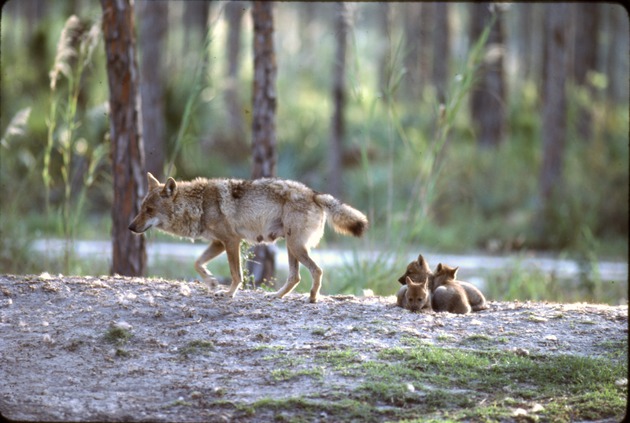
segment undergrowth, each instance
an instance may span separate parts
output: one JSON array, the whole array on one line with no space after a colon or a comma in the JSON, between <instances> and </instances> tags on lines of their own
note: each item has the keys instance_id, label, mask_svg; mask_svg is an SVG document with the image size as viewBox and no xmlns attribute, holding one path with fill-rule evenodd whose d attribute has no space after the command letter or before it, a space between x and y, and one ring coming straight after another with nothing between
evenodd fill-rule
<instances>
[{"instance_id":1,"label":"undergrowth","mask_svg":"<svg viewBox=\"0 0 630 423\"><path fill-rule=\"evenodd\" d=\"M366 288L388 294L391 281L405 266L404 258L423 250L451 252L488 251L497 255L542 248L578 260L586 276L602 257L626 260L628 252L628 131L627 104L611 104L603 94L605 75L595 73L594 96L585 99L583 88L567 84L570 103L589 106L593 112L593 136L591 140L570 139L565 152L565 190L553 200L552 231L539 240L534 235L538 172L541 162L540 109L541 97L535 80L519 81L519 95L511 95L507 103L509 135L498 148L478 148L466 108L468 95L475 82L477 68L486 53L485 35L473 45L462 62L454 61L446 102L440 104L432 86L411 102L405 93L404 57L408 49L400 32L391 31L387 84L376 89L374 63L376 38L353 26L349 50L346 155L342 200L365 212L372 223L364 240L345 239L328 232L319 248L338 247L377 252L368 260L360 260L356 254L343 269L325 269L324 291L359 294ZM111 173L109 166L97 166L107 148L106 85L95 82L106 80L103 51L92 49L96 34L83 22L77 52L90 62L68 57L58 62L61 73L52 92L46 73L55 61L55 45L64 20L57 5L27 48L28 54L9 43L3 43L3 99L6 120L13 116L0 145L0 181L4 189L0 212L0 273L35 273L46 270L77 274L109 271L107 263L94 264L71 256L63 266L52 253L38 256L31 251L32 241L42 238L106 238L110 237ZM207 66L197 58L184 60L169 52L173 73L191 76L170 81L166 88L168 171L181 180L199 176L248 177L249 152L218 141L226 122L218 89L227 82L221 66ZM299 180L319 191L326 191L324 174L331 107L327 70L333 55L333 34L327 33L315 50L292 55L278 49L278 176ZM559 298L555 279L516 268L508 275L495 275L497 298ZM200 49L218 62L226 59L221 46L225 36L219 14ZM191 263L154 263L148 273L175 278L196 277ZM606 281L579 277L581 289L596 300L600 292L606 293ZM247 98L252 86L251 68L243 66L240 79L241 98ZM24 28L22 19L4 21L3 34ZM218 275L229 275L224 257L210 264ZM572 108L568 124L571 136L576 135L577 115ZM304 62L317 57L317 72L307 72ZM308 290L311 276L305 273L298 289ZM172 35L176 41L184 38L182 32L174 27ZM7 81L19 80L26 88L22 91ZM30 58L38 58L40 65L32 65ZM42 212L49 201L49 213Z\"/></svg>"}]
</instances>

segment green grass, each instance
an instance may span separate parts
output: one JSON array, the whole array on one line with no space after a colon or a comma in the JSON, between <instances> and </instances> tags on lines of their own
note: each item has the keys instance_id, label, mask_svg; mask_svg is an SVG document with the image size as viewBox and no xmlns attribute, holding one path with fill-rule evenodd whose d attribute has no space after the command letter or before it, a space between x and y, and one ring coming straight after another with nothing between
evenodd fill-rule
<instances>
[{"instance_id":1,"label":"green grass","mask_svg":"<svg viewBox=\"0 0 630 423\"><path fill-rule=\"evenodd\" d=\"M381 350L376 360L361 361L354 350L322 352L313 356L312 367L295 370L277 370L272 376L275 381L281 382L300 377L311 378L311 386L321 386L322 394L311 393L300 398L264 399L246 406L235 405L236 408L258 416L269 414L282 417L280 421L311 421L325 412L327 418L337 421L457 421L461 420L486 421L512 420L517 409L525 410L529 420L566 422L576 420L620 419L624 412L628 386L614 383L627 375L627 361L562 355L521 357L508 352L495 351L489 352L462 350L423 345L413 347L398 347ZM322 373L337 373L354 382L353 388L338 388L323 386Z\"/></svg>"},{"instance_id":2,"label":"green grass","mask_svg":"<svg viewBox=\"0 0 630 423\"><path fill-rule=\"evenodd\" d=\"M119 346L125 345L133 335L129 330L115 326L111 326L107 331L103 337L106 341L112 344L115 344Z\"/></svg>"},{"instance_id":3,"label":"green grass","mask_svg":"<svg viewBox=\"0 0 630 423\"><path fill-rule=\"evenodd\" d=\"M184 346L178 350L179 354L187 358L194 355L206 355L215 350L214 343L210 341L200 340L194 340L189 342Z\"/></svg>"}]
</instances>

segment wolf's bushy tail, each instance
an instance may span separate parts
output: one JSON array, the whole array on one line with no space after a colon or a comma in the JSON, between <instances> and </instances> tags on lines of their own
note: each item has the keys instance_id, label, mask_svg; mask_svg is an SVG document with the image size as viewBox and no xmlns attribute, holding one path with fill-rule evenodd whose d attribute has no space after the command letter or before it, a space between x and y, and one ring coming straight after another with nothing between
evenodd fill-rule
<instances>
[{"instance_id":1,"label":"wolf's bushy tail","mask_svg":"<svg viewBox=\"0 0 630 423\"><path fill-rule=\"evenodd\" d=\"M329 222L336 232L359 237L368 229L368 222L367 218L364 214L348 205L343 203L329 194L316 194L315 201L320 205L326 209Z\"/></svg>"}]
</instances>

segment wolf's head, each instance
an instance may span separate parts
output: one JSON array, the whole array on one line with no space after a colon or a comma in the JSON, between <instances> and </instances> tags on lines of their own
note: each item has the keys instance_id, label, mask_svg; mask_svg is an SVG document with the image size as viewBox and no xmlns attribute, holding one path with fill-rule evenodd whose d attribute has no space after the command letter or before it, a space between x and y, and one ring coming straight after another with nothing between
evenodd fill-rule
<instances>
[{"instance_id":1,"label":"wolf's head","mask_svg":"<svg viewBox=\"0 0 630 423\"><path fill-rule=\"evenodd\" d=\"M432 272L427 262L421 254L420 254L417 259L408 264L405 274L404 274L398 279L399 283L404 285L408 276L412 281L417 282L421 282L427 277L430 279L432 275Z\"/></svg>"},{"instance_id":2,"label":"wolf's head","mask_svg":"<svg viewBox=\"0 0 630 423\"><path fill-rule=\"evenodd\" d=\"M405 293L406 304L406 308L412 311L419 311L427 304L429 300L428 282L428 278L425 274L423 281L418 283L414 282L411 278L407 276L406 279L407 290Z\"/></svg>"},{"instance_id":3,"label":"wolf's head","mask_svg":"<svg viewBox=\"0 0 630 423\"><path fill-rule=\"evenodd\" d=\"M433 289L434 289L447 282L456 280L457 275L458 267L452 267L439 263L436 269L433 279Z\"/></svg>"},{"instance_id":4,"label":"wolf's head","mask_svg":"<svg viewBox=\"0 0 630 423\"><path fill-rule=\"evenodd\" d=\"M167 224L173 211L173 203L172 199L177 190L177 184L174 179L169 177L165 184L161 184L151 173L147 173L148 185L148 191L146 196L143 200L139 213L133 220L129 226L130 230L136 233L142 233L152 227L156 227L160 228Z\"/></svg>"}]
</instances>

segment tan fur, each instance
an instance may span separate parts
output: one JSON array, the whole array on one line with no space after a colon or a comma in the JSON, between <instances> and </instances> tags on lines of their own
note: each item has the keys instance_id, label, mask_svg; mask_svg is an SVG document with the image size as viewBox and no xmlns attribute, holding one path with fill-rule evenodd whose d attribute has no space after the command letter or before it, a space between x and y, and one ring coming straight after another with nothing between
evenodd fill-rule
<instances>
[{"instance_id":1,"label":"tan fur","mask_svg":"<svg viewBox=\"0 0 630 423\"><path fill-rule=\"evenodd\" d=\"M215 281L212 275L205 267L205 263L226 251L232 279L231 287L226 294L233 297L241 284L242 278L239 247L242 239L252 243L271 242L285 237L289 259L289 276L285 285L274 294L280 299L293 290L300 280L299 267L300 262L309 269L313 280L309 301L316 302L321 285L322 271L309 255L309 250L318 244L323 235L326 217L337 232L359 236L368 228L367 218L360 212L327 194L318 193L298 182L272 178L249 180L198 178L189 182L177 182L170 177L163 185L148 172L148 192L143 201L140 212L130 224L129 229L139 234L153 227L174 235L195 239L202 238L210 241L210 245L195 263L195 268L207 284L214 285Z\"/></svg>"},{"instance_id":2,"label":"tan fur","mask_svg":"<svg viewBox=\"0 0 630 423\"><path fill-rule=\"evenodd\" d=\"M464 288L469 303L473 311L478 311L490 308L489 307L483 294L479 289L472 284L468 282L462 281L456 281Z\"/></svg>"},{"instance_id":3,"label":"tan fur","mask_svg":"<svg viewBox=\"0 0 630 423\"><path fill-rule=\"evenodd\" d=\"M413 312L426 308L430 309L430 297L428 289L428 280L426 276L423 282L415 283L410 277L406 277L406 284L400 288L397 294L397 305L400 307L405 308Z\"/></svg>"},{"instance_id":4,"label":"tan fur","mask_svg":"<svg viewBox=\"0 0 630 423\"><path fill-rule=\"evenodd\" d=\"M472 310L465 290L456 279L457 267L453 268L439 263L433 278L431 292L431 304L434 311L447 311L452 313L467 314Z\"/></svg>"},{"instance_id":5,"label":"tan fur","mask_svg":"<svg viewBox=\"0 0 630 423\"><path fill-rule=\"evenodd\" d=\"M470 304L472 311L478 311L486 309L489 307L486 301L485 297L481 291L471 283L465 281L455 280L465 291L468 302ZM429 289L432 293L436 289L438 285L435 278L437 276L437 272L429 283ZM449 269L454 270L450 266L442 265L443 269ZM454 268L455 274L458 268Z\"/></svg>"},{"instance_id":6,"label":"tan fur","mask_svg":"<svg viewBox=\"0 0 630 423\"><path fill-rule=\"evenodd\" d=\"M423 281L428 278L430 285L433 277L433 273L430 268L428 263L420 253L418 258L408 264L406 271L398 280L401 284L406 285L406 278L408 277L414 282L419 283Z\"/></svg>"}]
</instances>

